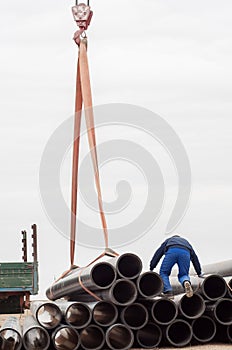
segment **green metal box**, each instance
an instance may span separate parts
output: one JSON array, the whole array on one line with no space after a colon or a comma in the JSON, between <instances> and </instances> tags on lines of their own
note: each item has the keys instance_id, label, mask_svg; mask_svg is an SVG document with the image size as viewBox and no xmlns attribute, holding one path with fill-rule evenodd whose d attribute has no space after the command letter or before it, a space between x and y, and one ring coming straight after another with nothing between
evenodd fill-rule
<instances>
[{"instance_id":1,"label":"green metal box","mask_svg":"<svg viewBox=\"0 0 232 350\"><path fill-rule=\"evenodd\" d=\"M38 262L11 262L7 263L0 263L0 293L5 292L28 292L33 295L38 293Z\"/></svg>"}]
</instances>

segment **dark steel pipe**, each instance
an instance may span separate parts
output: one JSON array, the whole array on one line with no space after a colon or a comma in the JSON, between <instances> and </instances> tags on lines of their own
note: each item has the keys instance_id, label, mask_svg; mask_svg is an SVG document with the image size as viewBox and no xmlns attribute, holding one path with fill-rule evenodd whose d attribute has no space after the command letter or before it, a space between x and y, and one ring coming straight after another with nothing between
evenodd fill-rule
<instances>
[{"instance_id":1,"label":"dark steel pipe","mask_svg":"<svg viewBox=\"0 0 232 350\"><path fill-rule=\"evenodd\" d=\"M65 300L57 300L56 303L60 309L64 317L67 324L77 329L83 328L87 326L91 321L92 316L91 311L91 310L87 304L79 302L69 302Z\"/></svg>"},{"instance_id":2,"label":"dark steel pipe","mask_svg":"<svg viewBox=\"0 0 232 350\"><path fill-rule=\"evenodd\" d=\"M5 321L2 326L0 330L0 336L1 350L20 350L22 346L22 332L18 317L9 316Z\"/></svg>"},{"instance_id":3,"label":"dark steel pipe","mask_svg":"<svg viewBox=\"0 0 232 350\"><path fill-rule=\"evenodd\" d=\"M231 298L232 298L232 280L231 278L228 282L228 293Z\"/></svg>"},{"instance_id":4,"label":"dark steel pipe","mask_svg":"<svg viewBox=\"0 0 232 350\"><path fill-rule=\"evenodd\" d=\"M226 294L228 290L228 288L226 282L223 277L222 277L218 275L211 275L203 279L201 286L201 292L204 296L207 299L213 301L220 299L218 298L223 298Z\"/></svg>"},{"instance_id":5,"label":"dark steel pipe","mask_svg":"<svg viewBox=\"0 0 232 350\"><path fill-rule=\"evenodd\" d=\"M181 319L177 319L172 322L172 323L168 325L165 332L168 342L172 345L178 347L187 346L185 345L189 344L192 338L192 329L190 325L187 321Z\"/></svg>"},{"instance_id":6,"label":"dark steel pipe","mask_svg":"<svg viewBox=\"0 0 232 350\"><path fill-rule=\"evenodd\" d=\"M24 320L23 325L23 345L25 349L26 350L45 350L49 349L50 343L50 337L46 329L40 326L36 319L32 316L28 315Z\"/></svg>"},{"instance_id":7,"label":"dark steel pipe","mask_svg":"<svg viewBox=\"0 0 232 350\"><path fill-rule=\"evenodd\" d=\"M86 328L81 331L80 335L80 339L81 347L86 350L97 350L101 349L104 344L105 340L105 336L103 331L100 326L89 324Z\"/></svg>"},{"instance_id":8,"label":"dark steel pipe","mask_svg":"<svg viewBox=\"0 0 232 350\"><path fill-rule=\"evenodd\" d=\"M216 325L215 321L211 318L207 316L202 316L198 318L193 320L192 322L192 326L193 336L198 342L203 343L210 342L215 337L216 331Z\"/></svg>"},{"instance_id":9,"label":"dark steel pipe","mask_svg":"<svg viewBox=\"0 0 232 350\"><path fill-rule=\"evenodd\" d=\"M68 325L61 325L61 326L54 330L54 331L51 336L51 338L53 345L56 350L75 350L79 348L80 342L80 337L78 331L74 328Z\"/></svg>"},{"instance_id":10,"label":"dark steel pipe","mask_svg":"<svg viewBox=\"0 0 232 350\"><path fill-rule=\"evenodd\" d=\"M192 287L195 292L202 293L205 298L212 301L216 300L225 296L228 290L228 288L227 284L225 280L222 276L218 275L209 275L208 277L202 278L191 276L191 281ZM176 294L180 294L184 292L184 289L182 285L181 285L176 277L171 277L170 280L171 284L173 288L173 293Z\"/></svg>"},{"instance_id":11,"label":"dark steel pipe","mask_svg":"<svg viewBox=\"0 0 232 350\"><path fill-rule=\"evenodd\" d=\"M163 282L159 274L158 274L154 272L147 272L143 273L138 277L136 282L139 295L145 298L152 298L156 296L160 295L163 290Z\"/></svg>"},{"instance_id":12,"label":"dark steel pipe","mask_svg":"<svg viewBox=\"0 0 232 350\"><path fill-rule=\"evenodd\" d=\"M173 291L174 295L182 294L184 293L184 289L183 287L178 280L177 277L170 277L170 281ZM201 285L204 279L199 277L191 276L191 284L194 292L199 292L200 288Z\"/></svg>"},{"instance_id":13,"label":"dark steel pipe","mask_svg":"<svg viewBox=\"0 0 232 350\"><path fill-rule=\"evenodd\" d=\"M189 319L195 319L203 315L203 314L205 310L205 302L203 298L200 294L194 293L192 297L190 298L185 295L176 296L175 298L175 302L178 306L180 313L185 317Z\"/></svg>"},{"instance_id":14,"label":"dark steel pipe","mask_svg":"<svg viewBox=\"0 0 232 350\"><path fill-rule=\"evenodd\" d=\"M132 281L124 279L118 279L109 290L107 293L103 294L104 299L113 302L114 304L123 306L128 305L132 303L136 300L137 296L137 290L135 285Z\"/></svg>"},{"instance_id":15,"label":"dark steel pipe","mask_svg":"<svg viewBox=\"0 0 232 350\"><path fill-rule=\"evenodd\" d=\"M120 316L122 323L134 330L136 330L144 327L148 321L148 317L149 317L146 307L139 303L134 303L130 305L129 305L122 309Z\"/></svg>"},{"instance_id":16,"label":"dark steel pipe","mask_svg":"<svg viewBox=\"0 0 232 350\"><path fill-rule=\"evenodd\" d=\"M214 304L206 305L206 313L215 318L220 324L225 325L231 325L232 323L232 299L226 298L221 298L215 303Z\"/></svg>"},{"instance_id":17,"label":"dark steel pipe","mask_svg":"<svg viewBox=\"0 0 232 350\"><path fill-rule=\"evenodd\" d=\"M227 335L228 339L232 344L232 325L228 325L227 328Z\"/></svg>"},{"instance_id":18,"label":"dark steel pipe","mask_svg":"<svg viewBox=\"0 0 232 350\"><path fill-rule=\"evenodd\" d=\"M216 323L216 334L214 340L215 342L222 343L231 343L232 341L232 325L223 325L217 322Z\"/></svg>"},{"instance_id":19,"label":"dark steel pipe","mask_svg":"<svg viewBox=\"0 0 232 350\"><path fill-rule=\"evenodd\" d=\"M109 326L115 323L118 317L118 310L115 305L111 302L107 301L100 301L96 303L94 303L92 310L92 316L93 320L97 325L102 326Z\"/></svg>"},{"instance_id":20,"label":"dark steel pipe","mask_svg":"<svg viewBox=\"0 0 232 350\"><path fill-rule=\"evenodd\" d=\"M121 278L132 279L133 279L137 278L140 274L142 270L142 262L140 258L136 255L131 253L125 253L115 258L108 260L114 267L115 265L116 270L118 274Z\"/></svg>"},{"instance_id":21,"label":"dark steel pipe","mask_svg":"<svg viewBox=\"0 0 232 350\"><path fill-rule=\"evenodd\" d=\"M113 284L116 279L116 271L114 267L111 263L105 262L99 262L94 265L88 267L83 270L78 268L70 272L70 273L47 289L46 294L49 300L54 300L74 294L85 293L85 292L79 282L79 277L81 272L81 280L84 286L94 291L100 289L107 289Z\"/></svg>"},{"instance_id":22,"label":"dark steel pipe","mask_svg":"<svg viewBox=\"0 0 232 350\"><path fill-rule=\"evenodd\" d=\"M159 324L162 325L167 325L173 322L176 318L178 313L178 309L175 303L171 300L167 298L160 298L153 301L151 308L151 315L154 321Z\"/></svg>"},{"instance_id":23,"label":"dark steel pipe","mask_svg":"<svg viewBox=\"0 0 232 350\"><path fill-rule=\"evenodd\" d=\"M113 350L123 350L130 349L132 346L134 341L134 337L133 333L131 329L125 325L119 323L109 327L106 332L106 342L109 348Z\"/></svg>"},{"instance_id":24,"label":"dark steel pipe","mask_svg":"<svg viewBox=\"0 0 232 350\"><path fill-rule=\"evenodd\" d=\"M30 309L33 315L41 326L47 329L52 329L56 327L60 324L62 317L62 313L59 307L54 303L49 301L50 302L40 301L33 301L32 303L31 301Z\"/></svg>"},{"instance_id":25,"label":"dark steel pipe","mask_svg":"<svg viewBox=\"0 0 232 350\"><path fill-rule=\"evenodd\" d=\"M109 301L117 305L124 306L128 305L132 303L136 300L137 296L137 292L136 285L130 280L123 279L119 279L114 282L114 284L107 290L98 290L94 292L96 296L100 297L102 300ZM73 300L85 302L92 302L97 300L92 296L86 293L87 294L83 294L77 295L75 294L71 296L72 301Z\"/></svg>"},{"instance_id":26,"label":"dark steel pipe","mask_svg":"<svg viewBox=\"0 0 232 350\"><path fill-rule=\"evenodd\" d=\"M162 337L162 332L160 328L157 324L150 322L149 322L142 328L136 331L136 340L139 346L146 349L149 349L158 347L161 341Z\"/></svg>"}]
</instances>

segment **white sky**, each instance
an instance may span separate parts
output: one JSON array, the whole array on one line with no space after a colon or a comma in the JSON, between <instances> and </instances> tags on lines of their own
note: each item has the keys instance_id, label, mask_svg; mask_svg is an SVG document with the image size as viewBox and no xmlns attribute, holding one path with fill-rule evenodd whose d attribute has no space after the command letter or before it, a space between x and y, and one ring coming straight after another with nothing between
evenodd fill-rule
<instances>
[{"instance_id":1,"label":"white sky","mask_svg":"<svg viewBox=\"0 0 232 350\"><path fill-rule=\"evenodd\" d=\"M230 0L207 0L203 1L169 0L121 1L98 0L91 3L95 15L88 32L89 42L89 57L94 101L95 105L116 102L135 104L149 109L163 117L174 129L184 144L190 159L192 171L192 195L189 209L176 231L191 240L203 264L231 258L232 170L231 162L232 142L231 96L232 88L232 24L231 20L232 4ZM0 181L1 234L0 261L18 261L21 256L21 229L29 229L31 223L38 223L39 234L40 292L43 296L45 288L69 266L69 242L54 229L43 211L38 189L38 173L41 156L46 143L53 131L65 120L72 115L74 103L75 74L77 50L71 38L76 28L70 9L74 2L57 0L33 2L26 0L0 2L1 29L0 34L0 94L1 98L0 159L1 164ZM161 162L167 187L166 207L156 226L147 235L130 245L120 248L119 252L132 251L142 257L146 269L154 251L164 238L164 229L176 195L175 188L168 188L168 184L176 184L175 173L166 155L158 151L156 160ZM77 246L77 264L87 264L99 251ZM69 179L62 178L63 186L70 187ZM110 166L105 173L110 176Z\"/></svg>"}]
</instances>

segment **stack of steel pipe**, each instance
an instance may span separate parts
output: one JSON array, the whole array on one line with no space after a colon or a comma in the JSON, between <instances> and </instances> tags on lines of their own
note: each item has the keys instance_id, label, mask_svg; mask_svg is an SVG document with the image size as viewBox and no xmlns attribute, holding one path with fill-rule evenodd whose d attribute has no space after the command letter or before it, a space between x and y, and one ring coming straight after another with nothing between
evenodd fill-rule
<instances>
[{"instance_id":1,"label":"stack of steel pipe","mask_svg":"<svg viewBox=\"0 0 232 350\"><path fill-rule=\"evenodd\" d=\"M20 349L41 350L47 349L68 350L82 349L87 350L100 349L123 350L135 348L149 349L168 346L181 347L198 343L211 343L216 341L232 343L232 307L231 278L225 279L221 276L216 274L210 275L203 279L191 278L195 292L189 299L184 293L183 288L172 280L174 290L176 294L173 300L166 297L162 294L163 286L162 280L156 272L142 272L142 263L139 257L134 254L129 253L102 262L98 262L91 267L83 270L79 269L74 270L50 287L46 292L50 300L42 301L32 301L31 306L31 316L26 317L21 329L15 319L10 318L0 329L0 350ZM90 295L86 290L91 291Z\"/></svg>"}]
</instances>

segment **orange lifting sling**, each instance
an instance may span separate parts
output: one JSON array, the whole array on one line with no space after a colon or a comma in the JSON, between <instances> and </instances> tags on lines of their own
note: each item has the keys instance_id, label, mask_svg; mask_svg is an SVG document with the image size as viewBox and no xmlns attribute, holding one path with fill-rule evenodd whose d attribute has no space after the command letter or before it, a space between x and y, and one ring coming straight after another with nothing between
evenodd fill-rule
<instances>
[{"instance_id":1,"label":"orange lifting sling","mask_svg":"<svg viewBox=\"0 0 232 350\"><path fill-rule=\"evenodd\" d=\"M71 216L70 250L70 261L71 265L70 269L74 268L74 256L75 252L76 230L77 208L78 178L79 154L82 106L84 106L86 123L88 135L88 140L91 156L95 177L95 183L97 191L99 208L101 221L104 234L105 248L104 252L94 260L94 262L105 255L112 256L117 256L118 254L109 248L107 225L103 208L103 203L100 182L98 162L96 147L96 143L94 119L89 71L87 53L87 39L85 34L83 38L81 37L89 25L92 15L92 11L90 11L90 7L82 3L73 7L72 10L75 20L80 28L74 35L74 39L79 47L79 51L77 67L76 87L75 110L74 132L73 153L72 176ZM92 261L88 266L93 263Z\"/></svg>"}]
</instances>

